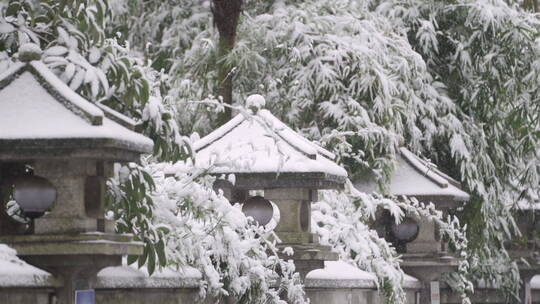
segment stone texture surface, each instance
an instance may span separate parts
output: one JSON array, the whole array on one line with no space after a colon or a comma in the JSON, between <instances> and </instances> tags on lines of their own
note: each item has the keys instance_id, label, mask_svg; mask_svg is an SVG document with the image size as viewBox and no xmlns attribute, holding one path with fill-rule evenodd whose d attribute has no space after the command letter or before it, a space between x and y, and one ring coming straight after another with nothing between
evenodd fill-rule
<instances>
[{"instance_id":1,"label":"stone texture surface","mask_svg":"<svg viewBox=\"0 0 540 304\"><path fill-rule=\"evenodd\" d=\"M92 231L97 231L97 221L87 216L85 208L85 185L87 176L96 176L97 161L85 160L45 160L34 162L34 174L45 178L51 182L56 189L57 195L56 200L49 213L42 217L35 220L35 234L62 233L68 233Z\"/></svg>"},{"instance_id":2,"label":"stone texture surface","mask_svg":"<svg viewBox=\"0 0 540 304\"><path fill-rule=\"evenodd\" d=\"M96 293L96 304L146 304L150 303L169 304L191 304L195 303L206 304L217 303L217 299L202 300L198 298L198 289L194 288L97 288ZM378 294L377 290L373 288L306 288L306 292L312 304L384 304L384 300ZM0 303L35 304L54 304L53 296L54 290L46 288L4 288L0 287ZM505 304L504 297L495 289L477 289L472 297L473 303L484 304ZM441 304L457 304L461 303L459 296L452 294L447 288L441 288ZM407 304L414 304L417 290L413 289L406 289ZM540 304L540 290L532 290L533 304ZM231 300L222 299L224 304L233 304Z\"/></svg>"},{"instance_id":3,"label":"stone texture surface","mask_svg":"<svg viewBox=\"0 0 540 304\"><path fill-rule=\"evenodd\" d=\"M441 245L440 241L436 237L436 226L434 222L422 217L415 219L419 225L420 229L417 238L411 242L406 244L406 248L407 253L426 253L437 252L441 251Z\"/></svg>"},{"instance_id":4,"label":"stone texture surface","mask_svg":"<svg viewBox=\"0 0 540 304\"><path fill-rule=\"evenodd\" d=\"M201 300L198 297L198 289L191 288L193 289L98 289L96 292L96 304L147 304L151 303L168 304L190 304L197 303L206 304L215 303L215 299Z\"/></svg>"},{"instance_id":5,"label":"stone texture surface","mask_svg":"<svg viewBox=\"0 0 540 304\"><path fill-rule=\"evenodd\" d=\"M21 288L12 288L8 289L0 288L0 303L35 304L52 304L51 296L53 291L50 289L43 289Z\"/></svg>"},{"instance_id":6,"label":"stone texture surface","mask_svg":"<svg viewBox=\"0 0 540 304\"><path fill-rule=\"evenodd\" d=\"M313 190L305 188L276 188L272 189L264 189L264 197L277 205L281 214L280 221L275 230L279 236L280 232L295 233L310 233L310 226L311 210L310 205L316 195L316 190Z\"/></svg>"}]
</instances>

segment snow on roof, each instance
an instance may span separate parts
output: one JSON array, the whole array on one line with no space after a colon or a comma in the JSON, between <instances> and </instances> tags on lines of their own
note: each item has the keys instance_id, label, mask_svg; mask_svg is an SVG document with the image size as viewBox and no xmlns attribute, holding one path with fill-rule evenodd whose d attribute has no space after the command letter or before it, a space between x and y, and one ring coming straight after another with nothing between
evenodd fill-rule
<instances>
[{"instance_id":1,"label":"snow on roof","mask_svg":"<svg viewBox=\"0 0 540 304\"><path fill-rule=\"evenodd\" d=\"M17 257L15 250L4 244L0 244L0 288L13 287L49 287L55 285L51 274L34 266L28 264Z\"/></svg>"},{"instance_id":2,"label":"snow on roof","mask_svg":"<svg viewBox=\"0 0 540 304\"><path fill-rule=\"evenodd\" d=\"M460 189L457 182L437 169L435 165L423 160L405 148L400 148L401 156L406 161L399 161L397 167L392 176L390 186L390 190L393 195L404 195L411 196L415 195L420 196L451 196L458 200L467 201L471 196Z\"/></svg>"},{"instance_id":3,"label":"snow on roof","mask_svg":"<svg viewBox=\"0 0 540 304\"><path fill-rule=\"evenodd\" d=\"M100 288L197 288L202 277L201 273L197 269L188 266L184 267L182 271L178 271L168 268L157 270L150 276L146 267L138 269L134 265L113 266L102 269L98 274L97 287Z\"/></svg>"},{"instance_id":4,"label":"snow on roof","mask_svg":"<svg viewBox=\"0 0 540 304\"><path fill-rule=\"evenodd\" d=\"M347 176L346 171L332 160L336 157L330 152L303 137L291 129L265 109L260 109L254 116L239 114L222 126L196 142L193 146L197 152L196 163L203 166L212 166L211 173L265 173L280 172L299 173L318 172L343 177Z\"/></svg>"},{"instance_id":5,"label":"snow on roof","mask_svg":"<svg viewBox=\"0 0 540 304\"><path fill-rule=\"evenodd\" d=\"M40 61L32 61L28 64L18 63L0 76L0 106L2 110L2 120L0 120L0 140L11 140L70 139L110 139L125 144L140 152L150 152L153 144L149 138L128 129L115 121L123 120L123 116L112 112L107 109L106 113L99 107L89 102L73 91L59 79ZM132 121L124 119L123 125L129 125ZM108 117L115 116L114 121Z\"/></svg>"},{"instance_id":6,"label":"snow on roof","mask_svg":"<svg viewBox=\"0 0 540 304\"><path fill-rule=\"evenodd\" d=\"M436 166L420 158L405 148L400 148L400 153L397 158L397 166L392 174L389 188L389 194L397 196L449 196L459 201L466 201L470 198L469 194L460 189L458 182L447 175L438 170ZM376 191L376 186L375 182L371 180L363 181L356 184L357 188L363 191L368 192Z\"/></svg>"}]
</instances>

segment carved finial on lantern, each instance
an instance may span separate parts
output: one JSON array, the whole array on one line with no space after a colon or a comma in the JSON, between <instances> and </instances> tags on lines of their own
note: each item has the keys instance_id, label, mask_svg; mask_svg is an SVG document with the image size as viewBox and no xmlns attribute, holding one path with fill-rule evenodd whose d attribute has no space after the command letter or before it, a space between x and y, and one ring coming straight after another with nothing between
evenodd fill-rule
<instances>
[{"instance_id":1,"label":"carved finial on lantern","mask_svg":"<svg viewBox=\"0 0 540 304\"><path fill-rule=\"evenodd\" d=\"M36 44L34 43L28 43L21 45L19 49L19 60L23 62L29 62L35 60L41 60L42 52L41 48Z\"/></svg>"},{"instance_id":2,"label":"carved finial on lantern","mask_svg":"<svg viewBox=\"0 0 540 304\"><path fill-rule=\"evenodd\" d=\"M257 114L259 110L264 108L266 103L265 99L262 95L258 94L254 94L249 96L246 100L246 107L251 110L253 114Z\"/></svg>"}]
</instances>

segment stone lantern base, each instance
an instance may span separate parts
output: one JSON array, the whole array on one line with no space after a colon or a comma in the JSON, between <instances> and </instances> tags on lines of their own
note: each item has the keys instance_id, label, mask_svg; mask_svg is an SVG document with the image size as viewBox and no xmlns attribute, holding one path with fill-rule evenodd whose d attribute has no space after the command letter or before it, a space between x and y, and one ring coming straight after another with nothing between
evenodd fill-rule
<instances>
[{"instance_id":1,"label":"stone lantern base","mask_svg":"<svg viewBox=\"0 0 540 304\"><path fill-rule=\"evenodd\" d=\"M292 248L294 253L291 255L281 254L281 258L288 260L294 260L296 270L303 279L312 270L324 268L324 261L334 261L338 260L338 254L332 251L330 246L321 245L316 243L297 244L291 244L283 243L278 245L281 253L284 248L288 247Z\"/></svg>"},{"instance_id":2,"label":"stone lantern base","mask_svg":"<svg viewBox=\"0 0 540 304\"><path fill-rule=\"evenodd\" d=\"M46 270L57 276L61 279L62 285L57 290L58 304L70 304L74 303L75 290L86 290L95 288L97 272L106 267L120 265L123 255L139 255L143 253L142 243L134 242L131 235L123 235L99 233L83 233L70 235L28 235L6 236L0 237L0 243L4 243L17 250L18 256L30 264Z\"/></svg>"},{"instance_id":3,"label":"stone lantern base","mask_svg":"<svg viewBox=\"0 0 540 304\"><path fill-rule=\"evenodd\" d=\"M431 291L430 282L433 281L439 281L442 274L452 272L456 270L458 266L459 260L454 257L441 252L442 253L423 253L403 254L402 258L403 261L400 266L406 274L413 276L420 280L422 285L422 288L420 292L420 303L431 303L430 296Z\"/></svg>"}]
</instances>

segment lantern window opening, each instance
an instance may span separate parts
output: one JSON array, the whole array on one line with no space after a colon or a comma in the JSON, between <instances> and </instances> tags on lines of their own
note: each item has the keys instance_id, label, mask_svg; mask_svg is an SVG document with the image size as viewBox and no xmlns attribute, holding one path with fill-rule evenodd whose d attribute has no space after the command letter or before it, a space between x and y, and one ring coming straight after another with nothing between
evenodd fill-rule
<instances>
[{"instance_id":1,"label":"lantern window opening","mask_svg":"<svg viewBox=\"0 0 540 304\"><path fill-rule=\"evenodd\" d=\"M32 219L26 216L20 205L16 201L14 197L15 181L16 179L27 176L34 176L33 164L26 162L5 162L0 164L0 201L3 206L2 212L6 218L10 223L6 223L6 225L13 226L24 227L20 230L28 231L32 221Z\"/></svg>"},{"instance_id":2,"label":"lantern window opening","mask_svg":"<svg viewBox=\"0 0 540 304\"><path fill-rule=\"evenodd\" d=\"M250 195L244 200L240 204L242 212L246 217L251 217L255 223L259 225L264 227L268 230L273 230L278 224L280 220L281 215L278 206L273 202L259 195L252 196Z\"/></svg>"}]
</instances>

